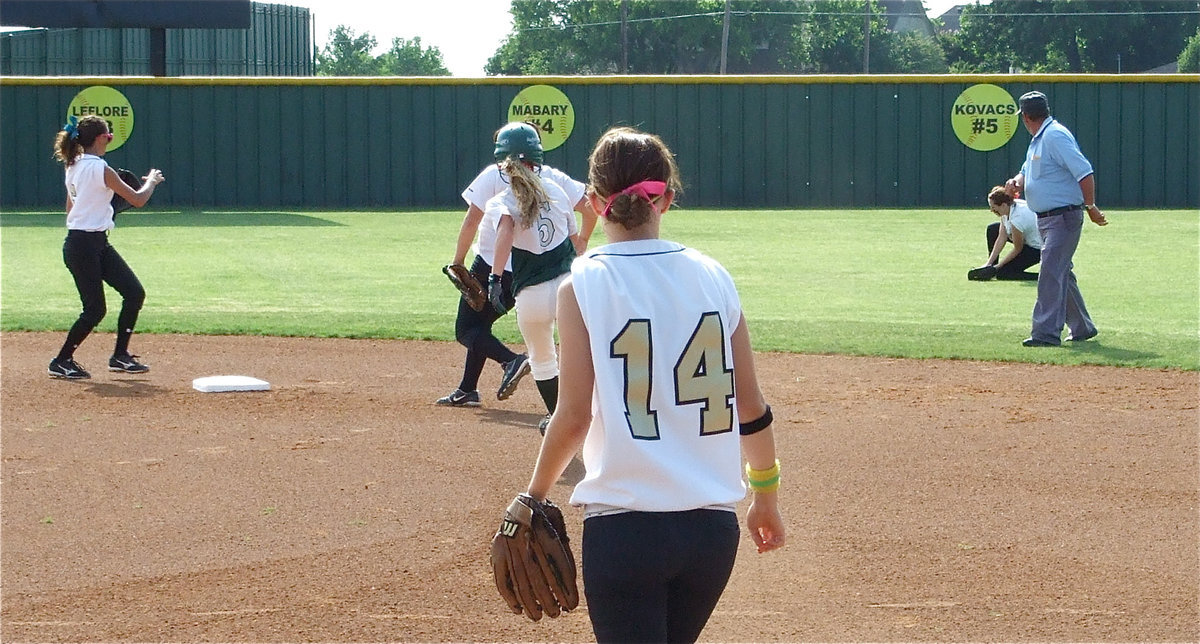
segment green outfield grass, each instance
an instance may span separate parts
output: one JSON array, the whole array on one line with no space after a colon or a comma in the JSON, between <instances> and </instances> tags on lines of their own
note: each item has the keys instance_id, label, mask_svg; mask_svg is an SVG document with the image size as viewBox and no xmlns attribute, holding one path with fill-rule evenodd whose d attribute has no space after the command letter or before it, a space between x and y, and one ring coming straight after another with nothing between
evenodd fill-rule
<instances>
[{"instance_id":1,"label":"green outfield grass","mask_svg":"<svg viewBox=\"0 0 1200 644\"><path fill-rule=\"evenodd\" d=\"M840 210L752 211L672 210L664 222L664 236L700 249L724 263L737 281L757 350L771 351L1200 369L1200 219L1195 211L1107 211L1111 224L1103 229L1087 223L1075 260L1077 277L1101 333L1096 341L1055 349L1027 349L1019 344L1028 334L1035 293L1034 283L968 282L964 273L987 258L983 228L995 218L982 208L975 210ZM148 294L138 332L399 338L451 340L457 296L438 269L450 259L462 212L242 212L146 210L121 214L111 240L141 278ZM0 215L0 330L65 330L78 314L79 300L61 258L64 216L59 212L6 212ZM497 323L498 334L507 341L520 340L512 315ZM109 290L109 313L98 330L113 331L119 301ZM604 243L601 231L591 245Z\"/></svg>"}]
</instances>

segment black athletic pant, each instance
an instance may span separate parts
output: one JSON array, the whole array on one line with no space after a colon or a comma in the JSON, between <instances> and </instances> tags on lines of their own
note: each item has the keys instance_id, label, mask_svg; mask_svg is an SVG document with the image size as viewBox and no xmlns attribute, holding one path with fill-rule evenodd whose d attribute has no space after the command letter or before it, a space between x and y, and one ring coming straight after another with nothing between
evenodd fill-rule
<instances>
[{"instance_id":1,"label":"black athletic pant","mask_svg":"<svg viewBox=\"0 0 1200 644\"><path fill-rule=\"evenodd\" d=\"M739 538L738 518L734 512L703 509L679 512L630 512L586 518L582 534L582 571L589 616L598 643L693 642L698 639L726 586L735 561Z\"/></svg>"},{"instance_id":2,"label":"black athletic pant","mask_svg":"<svg viewBox=\"0 0 1200 644\"><path fill-rule=\"evenodd\" d=\"M459 306L455 326L456 338L467 350L463 374L458 389L468 393L477 389L480 376L488 358L502 364L519 357L495 337L491 331L493 324L500 316L488 301L481 312L473 310L463 298L459 298ZM477 255L471 267L471 272L486 290L491 269L490 265ZM512 272L505 271L501 281L506 306L510 311L515 305L515 298L512 293Z\"/></svg>"},{"instance_id":3,"label":"black athletic pant","mask_svg":"<svg viewBox=\"0 0 1200 644\"><path fill-rule=\"evenodd\" d=\"M996 278L1002 280L1037 280L1037 274L1026 270L1040 262L1040 249L1036 249L1026 244L1013 260L998 268ZM999 235L999 229L1002 224L998 221L987 225L987 248L989 255ZM1001 255L1005 254L1002 249Z\"/></svg>"},{"instance_id":4,"label":"black athletic pant","mask_svg":"<svg viewBox=\"0 0 1200 644\"><path fill-rule=\"evenodd\" d=\"M123 298L118 320L115 354L127 353L129 341L145 298L145 292L139 280L117 251L108 242L107 233L69 230L63 245L63 260L73 278L83 306L82 312L69 331L67 338L58 355L59 360L72 358L75 350L100 322L107 313L103 284L107 283L117 291Z\"/></svg>"}]
</instances>

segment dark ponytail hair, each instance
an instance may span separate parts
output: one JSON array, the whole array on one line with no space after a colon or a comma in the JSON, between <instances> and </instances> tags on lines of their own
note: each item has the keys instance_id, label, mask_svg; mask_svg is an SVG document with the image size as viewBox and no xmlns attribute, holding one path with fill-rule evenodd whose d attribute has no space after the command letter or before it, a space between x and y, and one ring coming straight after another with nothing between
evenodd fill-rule
<instances>
[{"instance_id":1,"label":"dark ponytail hair","mask_svg":"<svg viewBox=\"0 0 1200 644\"><path fill-rule=\"evenodd\" d=\"M1010 205L1014 203L1014 199L1011 194L1009 194L1003 186L994 186L988 194L988 200L991 205L996 206L1004 204L1008 204Z\"/></svg>"},{"instance_id":2,"label":"dark ponytail hair","mask_svg":"<svg viewBox=\"0 0 1200 644\"><path fill-rule=\"evenodd\" d=\"M615 195L606 216L609 220L620 224L629 231L648 222L656 207L645 198L635 193L619 194L624 190L642 181L660 181L665 183L667 191L678 192L681 186L674 155L658 136L627 127L615 127L604 133L598 141L590 157L589 180L591 192L606 200Z\"/></svg>"},{"instance_id":3,"label":"dark ponytail hair","mask_svg":"<svg viewBox=\"0 0 1200 644\"><path fill-rule=\"evenodd\" d=\"M101 116L90 115L76 121L73 117L55 137L53 149L53 155L56 160L63 163L68 167L73 165L86 148L91 146L98 137L108 132L107 122Z\"/></svg>"}]
</instances>

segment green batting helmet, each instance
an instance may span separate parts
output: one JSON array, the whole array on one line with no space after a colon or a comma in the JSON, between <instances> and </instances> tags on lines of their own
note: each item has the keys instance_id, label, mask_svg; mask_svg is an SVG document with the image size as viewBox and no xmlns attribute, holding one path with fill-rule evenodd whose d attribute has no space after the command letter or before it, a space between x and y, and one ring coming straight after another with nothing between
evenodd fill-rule
<instances>
[{"instance_id":1,"label":"green batting helmet","mask_svg":"<svg viewBox=\"0 0 1200 644\"><path fill-rule=\"evenodd\" d=\"M498 163L509 157L513 157L540 165L543 159L543 150L538 132L532 125L522 122L511 122L500 129L497 134L494 152L494 158Z\"/></svg>"}]
</instances>

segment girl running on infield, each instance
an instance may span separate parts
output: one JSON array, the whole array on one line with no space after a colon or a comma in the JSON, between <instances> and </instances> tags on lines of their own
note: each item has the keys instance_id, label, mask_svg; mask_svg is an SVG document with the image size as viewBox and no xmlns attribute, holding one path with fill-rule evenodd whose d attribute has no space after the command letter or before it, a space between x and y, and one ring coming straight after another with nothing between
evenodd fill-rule
<instances>
[{"instance_id":1,"label":"girl running on infield","mask_svg":"<svg viewBox=\"0 0 1200 644\"><path fill-rule=\"evenodd\" d=\"M558 317L564 386L548 427L527 493L543 501L580 447L586 472L569 501L583 507L582 578L590 617L597 642L693 642L699 637L731 575L739 539L736 505L745 497L742 453L752 498L745 522L759 553L784 546L784 526L776 498L779 480L771 412L758 386L748 328L732 278L719 263L695 250L659 238L661 219L671 206L680 183L674 157L659 137L629 128L612 128L600 138L590 157L589 196L602 219L608 243L576 260L558 295Z\"/></svg>"},{"instance_id":2,"label":"girl running on infield","mask_svg":"<svg viewBox=\"0 0 1200 644\"><path fill-rule=\"evenodd\" d=\"M59 353L49 364L48 373L53 378L88 379L91 375L74 360L74 352L107 313L103 283L113 287L123 298L117 323L116 344L109 362L109 371L142 374L150 369L129 353L128 346L146 293L137 277L108 240L108 233L114 226L114 213L111 203L114 192L136 207L144 206L164 177L158 169L150 169L144 179L142 187L136 191L123 182L103 158L113 137L105 119L93 115L77 120L74 116L55 137L54 157L65 165L67 235L63 247L63 260L73 278L82 303L83 311L70 329Z\"/></svg>"},{"instance_id":3,"label":"girl running on infield","mask_svg":"<svg viewBox=\"0 0 1200 644\"><path fill-rule=\"evenodd\" d=\"M518 327L527 346L531 373L549 413L553 413L557 402L559 370L554 340L557 288L566 278L580 246L578 228L572 208L573 201L555 182L539 177L535 171L542 163L543 151L536 131L530 124L512 124L507 136L502 132L507 150L499 168L511 181L508 188L487 202L485 216L495 218L497 235L494 261L488 281L489 301L501 315L508 309L502 294L502 274L511 254L512 276ZM502 145L497 141L498 156Z\"/></svg>"},{"instance_id":4,"label":"girl running on infield","mask_svg":"<svg viewBox=\"0 0 1200 644\"><path fill-rule=\"evenodd\" d=\"M492 325L502 315L489 305L481 311L475 311L460 297L455 327L456 338L467 350L462 377L457 388L449 394L437 400L436 404L446 406L480 406L481 400L477 387L485 362L490 358L505 368L497 394L499 400L507 399L515 390L519 382L530 370L528 355L514 353L492 334ZM469 270L485 286L491 273L496 237L496 223L490 214L486 220L484 210L488 200L509 187L509 180L496 162L483 169L461 195L469 206L458 235L453 263L464 265L468 249L478 233L474 251L475 258ZM583 223L577 253L583 251L598 219L584 195L585 185L561 171L546 165L540 165L539 176L556 184L573 200L575 210L583 214ZM496 132L494 139L497 162L507 157L510 138L522 132L520 124L510 123ZM506 309L514 306L511 265L505 265L501 281Z\"/></svg>"}]
</instances>

